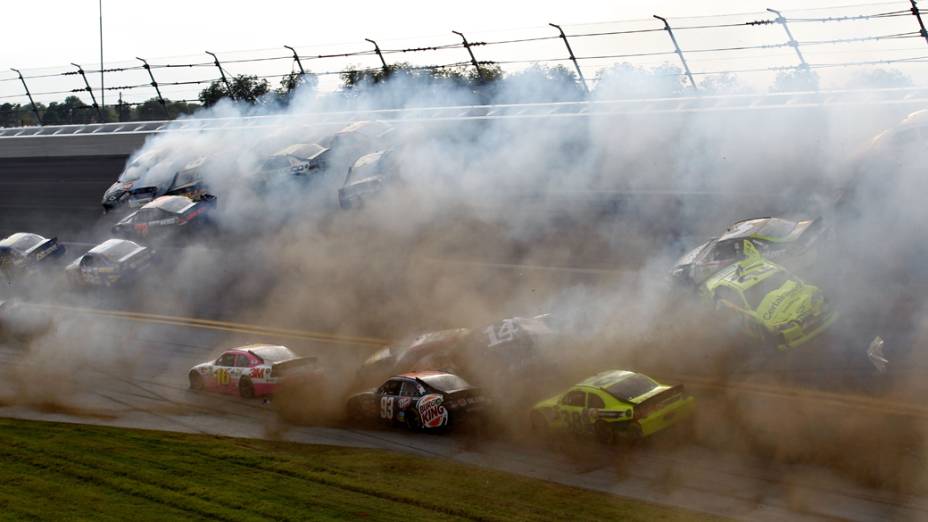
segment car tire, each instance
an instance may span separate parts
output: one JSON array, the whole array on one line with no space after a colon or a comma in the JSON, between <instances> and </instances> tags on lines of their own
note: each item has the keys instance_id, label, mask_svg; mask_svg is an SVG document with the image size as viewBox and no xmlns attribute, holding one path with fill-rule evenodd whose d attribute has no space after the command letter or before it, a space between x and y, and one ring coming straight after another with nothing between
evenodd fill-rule
<instances>
[{"instance_id":1,"label":"car tire","mask_svg":"<svg viewBox=\"0 0 928 522\"><path fill-rule=\"evenodd\" d=\"M240 397L247 399L255 398L255 392L253 384L248 377L244 377L240 379L238 388Z\"/></svg>"},{"instance_id":2,"label":"car tire","mask_svg":"<svg viewBox=\"0 0 928 522\"><path fill-rule=\"evenodd\" d=\"M195 391L202 391L205 387L203 379L201 375L197 372L191 371L188 376L189 384L189 389Z\"/></svg>"},{"instance_id":3,"label":"car tire","mask_svg":"<svg viewBox=\"0 0 928 522\"><path fill-rule=\"evenodd\" d=\"M594 433L598 442L604 445L610 446L616 444L618 437L617 430L610 424L600 420L594 424Z\"/></svg>"}]
</instances>

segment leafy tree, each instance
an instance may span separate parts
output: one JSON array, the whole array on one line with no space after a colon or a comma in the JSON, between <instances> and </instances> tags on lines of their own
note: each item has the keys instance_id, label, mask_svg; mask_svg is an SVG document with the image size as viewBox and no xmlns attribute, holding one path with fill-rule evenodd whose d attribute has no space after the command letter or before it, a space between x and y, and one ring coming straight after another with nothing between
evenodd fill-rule
<instances>
[{"instance_id":1,"label":"leafy tree","mask_svg":"<svg viewBox=\"0 0 928 522\"><path fill-rule=\"evenodd\" d=\"M650 69L636 66L626 62L614 65L599 72L597 76L593 92L596 97L604 99L613 98L646 98L682 95L685 91L683 72L680 68L667 64Z\"/></svg>"},{"instance_id":2,"label":"leafy tree","mask_svg":"<svg viewBox=\"0 0 928 522\"><path fill-rule=\"evenodd\" d=\"M231 97L238 101L243 101L247 103L254 104L271 90L269 84L266 79L260 79L255 75L241 75L233 76L229 81L228 89L223 81L219 80L215 80L207 87L200 92L199 99L205 107L209 107L215 104L220 100L224 98Z\"/></svg>"},{"instance_id":3,"label":"leafy tree","mask_svg":"<svg viewBox=\"0 0 928 522\"><path fill-rule=\"evenodd\" d=\"M43 116L44 124L49 125L74 124L84 124L89 123L96 118L95 112L91 106L86 104L77 96L72 95L65 98L64 102L51 102L46 109Z\"/></svg>"},{"instance_id":4,"label":"leafy tree","mask_svg":"<svg viewBox=\"0 0 928 522\"><path fill-rule=\"evenodd\" d=\"M783 71L778 73L773 84L770 89L771 92L786 92L811 91L818 90L819 86L819 77L815 72L807 68L798 68L788 71Z\"/></svg>"},{"instance_id":5,"label":"leafy tree","mask_svg":"<svg viewBox=\"0 0 928 522\"><path fill-rule=\"evenodd\" d=\"M576 74L562 65L551 67L536 64L528 68L505 77L498 100L502 102L546 102L573 101L583 99L586 95L586 91L580 83Z\"/></svg>"}]
</instances>

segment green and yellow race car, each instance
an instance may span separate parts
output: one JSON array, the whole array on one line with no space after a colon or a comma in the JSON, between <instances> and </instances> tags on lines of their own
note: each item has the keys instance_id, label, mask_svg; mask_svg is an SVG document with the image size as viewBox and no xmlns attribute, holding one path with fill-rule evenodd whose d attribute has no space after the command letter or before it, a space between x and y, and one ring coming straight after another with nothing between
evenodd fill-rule
<instances>
[{"instance_id":1,"label":"green and yellow race car","mask_svg":"<svg viewBox=\"0 0 928 522\"><path fill-rule=\"evenodd\" d=\"M692 415L695 399L686 393L682 385L670 386L662 384L640 373L621 370L610 370L598 374L583 381L560 394L537 403L531 410L530 419L533 430L542 435L548 435L559 432L593 436L603 443L610 444L622 439L642 439L665 429Z\"/></svg>"},{"instance_id":2,"label":"green and yellow race car","mask_svg":"<svg viewBox=\"0 0 928 522\"><path fill-rule=\"evenodd\" d=\"M797 347L813 339L826 330L837 317L837 313L832 309L819 288L805 283L785 269L761 256L750 241L744 241L743 247L745 258L726 267L709 278L700 287L700 294L720 312L730 314L738 323L739 328L747 334L781 350L786 350Z\"/></svg>"}]
</instances>

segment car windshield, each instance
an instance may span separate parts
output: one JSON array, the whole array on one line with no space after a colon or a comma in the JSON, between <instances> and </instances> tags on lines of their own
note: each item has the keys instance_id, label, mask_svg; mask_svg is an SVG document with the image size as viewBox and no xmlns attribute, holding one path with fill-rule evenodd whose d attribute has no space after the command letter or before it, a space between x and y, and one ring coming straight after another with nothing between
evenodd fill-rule
<instances>
[{"instance_id":1,"label":"car windshield","mask_svg":"<svg viewBox=\"0 0 928 522\"><path fill-rule=\"evenodd\" d=\"M458 376L450 374L438 374L422 377L419 378L431 387L440 391L446 392L450 392L463 389L470 387L468 383Z\"/></svg>"},{"instance_id":2,"label":"car windshield","mask_svg":"<svg viewBox=\"0 0 928 522\"><path fill-rule=\"evenodd\" d=\"M290 157L285 156L272 156L266 160L263 164L263 170L278 170L287 169L291 167Z\"/></svg>"},{"instance_id":3,"label":"car windshield","mask_svg":"<svg viewBox=\"0 0 928 522\"><path fill-rule=\"evenodd\" d=\"M759 229L758 234L762 236L776 238L783 238L789 235L796 228L796 223L782 219L776 218L771 218Z\"/></svg>"},{"instance_id":4,"label":"car windshield","mask_svg":"<svg viewBox=\"0 0 928 522\"><path fill-rule=\"evenodd\" d=\"M291 350L283 346L265 346L251 349L250 351L268 363L277 363L293 359L297 357Z\"/></svg>"},{"instance_id":5,"label":"car windshield","mask_svg":"<svg viewBox=\"0 0 928 522\"><path fill-rule=\"evenodd\" d=\"M182 196L170 196L168 197L160 198L157 200L152 205L172 213L180 213L192 204L192 200Z\"/></svg>"},{"instance_id":6,"label":"car windshield","mask_svg":"<svg viewBox=\"0 0 928 522\"><path fill-rule=\"evenodd\" d=\"M745 298L752 309L756 310L763 300L766 295L780 287L790 279L785 272L780 271L765 279L757 283L753 286L743 292Z\"/></svg>"},{"instance_id":7,"label":"car windshield","mask_svg":"<svg viewBox=\"0 0 928 522\"><path fill-rule=\"evenodd\" d=\"M137 181L158 159L155 154L142 154L126 166L122 174L119 176L118 181L125 183Z\"/></svg>"},{"instance_id":8,"label":"car windshield","mask_svg":"<svg viewBox=\"0 0 928 522\"><path fill-rule=\"evenodd\" d=\"M634 398L649 392L658 387L657 383L651 379L641 374L632 374L607 387L606 390L609 394L620 400L627 402Z\"/></svg>"},{"instance_id":9,"label":"car windshield","mask_svg":"<svg viewBox=\"0 0 928 522\"><path fill-rule=\"evenodd\" d=\"M1 241L0 242L0 246L4 247L8 247L20 253L24 253L37 245L43 241L42 237L34 234L20 233L19 234L15 234Z\"/></svg>"}]
</instances>

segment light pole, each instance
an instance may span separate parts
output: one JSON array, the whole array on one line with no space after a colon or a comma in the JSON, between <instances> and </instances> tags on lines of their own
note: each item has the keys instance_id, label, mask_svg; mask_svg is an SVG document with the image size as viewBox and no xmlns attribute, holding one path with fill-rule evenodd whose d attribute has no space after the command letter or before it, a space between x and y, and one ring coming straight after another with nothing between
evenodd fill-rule
<instances>
[{"instance_id":1,"label":"light pole","mask_svg":"<svg viewBox=\"0 0 928 522\"><path fill-rule=\"evenodd\" d=\"M100 54L100 65L101 87L100 98L101 96L101 106L105 107L104 73L103 52L103 33L102 10L102 0L98 0L99 26Z\"/></svg>"}]
</instances>

